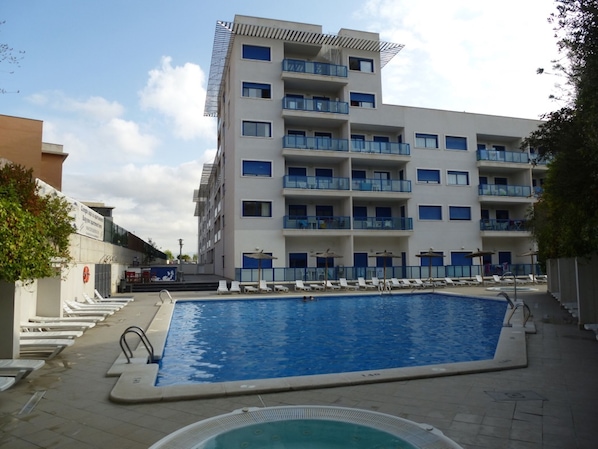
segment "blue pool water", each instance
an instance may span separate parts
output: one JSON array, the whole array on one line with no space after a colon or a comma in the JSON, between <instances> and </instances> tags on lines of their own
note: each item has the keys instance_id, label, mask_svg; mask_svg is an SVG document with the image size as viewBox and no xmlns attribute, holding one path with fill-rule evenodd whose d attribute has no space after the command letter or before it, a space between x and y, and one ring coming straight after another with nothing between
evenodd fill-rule
<instances>
[{"instance_id":1,"label":"blue pool water","mask_svg":"<svg viewBox=\"0 0 598 449\"><path fill-rule=\"evenodd\" d=\"M303 302L301 298L238 300L178 301L175 308L156 384L160 386L193 383L206 383L360 371L493 359L507 306L507 302L433 293L408 295L337 296L320 298L316 301Z\"/></svg>"}]
</instances>

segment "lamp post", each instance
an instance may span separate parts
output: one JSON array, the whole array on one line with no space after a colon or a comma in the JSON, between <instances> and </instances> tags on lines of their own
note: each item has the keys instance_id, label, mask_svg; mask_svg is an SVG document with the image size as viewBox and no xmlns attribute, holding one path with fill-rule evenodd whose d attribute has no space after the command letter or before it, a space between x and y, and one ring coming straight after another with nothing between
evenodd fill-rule
<instances>
[{"instance_id":1,"label":"lamp post","mask_svg":"<svg viewBox=\"0 0 598 449\"><path fill-rule=\"evenodd\" d=\"M182 264L182 256L183 238L179 239L180 252L179 253L179 264Z\"/></svg>"}]
</instances>

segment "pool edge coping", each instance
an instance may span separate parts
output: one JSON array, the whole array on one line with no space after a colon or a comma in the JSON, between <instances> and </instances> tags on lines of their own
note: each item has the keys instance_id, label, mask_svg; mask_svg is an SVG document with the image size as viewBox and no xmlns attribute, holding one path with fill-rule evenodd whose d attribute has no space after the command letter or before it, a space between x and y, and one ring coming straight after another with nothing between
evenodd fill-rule
<instances>
[{"instance_id":1,"label":"pool edge coping","mask_svg":"<svg viewBox=\"0 0 598 449\"><path fill-rule=\"evenodd\" d=\"M120 355L109 370L107 376L120 376L109 395L111 401L121 403L137 403L184 400L303 390L357 385L362 384L403 381L416 379L477 373L527 367L527 354L526 333L535 333L535 326L531 320L524 325L524 309L520 307L515 309L511 318L511 308L506 311L494 358L480 361L465 362L342 373L237 381L206 384L191 384L160 386L155 385L158 369L158 364L147 364L147 350L142 345L133 352L134 357L129 364L124 355ZM153 345L155 354L162 354L175 303L156 304L160 307L146 332ZM480 295L467 295L462 293L442 292L442 294L480 298ZM233 299L256 299L250 296L238 296ZM490 296L483 299L497 299ZM510 316L510 323L506 322Z\"/></svg>"}]
</instances>

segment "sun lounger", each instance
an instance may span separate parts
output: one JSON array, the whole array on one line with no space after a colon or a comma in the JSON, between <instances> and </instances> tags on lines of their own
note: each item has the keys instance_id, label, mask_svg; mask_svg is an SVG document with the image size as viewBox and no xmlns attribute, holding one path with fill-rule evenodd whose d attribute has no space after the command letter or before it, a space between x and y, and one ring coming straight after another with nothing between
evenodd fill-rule
<instances>
[{"instance_id":1,"label":"sun lounger","mask_svg":"<svg viewBox=\"0 0 598 449\"><path fill-rule=\"evenodd\" d=\"M259 283L259 291L262 292L272 292L272 288L268 287L266 281L264 280L260 280Z\"/></svg>"},{"instance_id":2,"label":"sun lounger","mask_svg":"<svg viewBox=\"0 0 598 449\"><path fill-rule=\"evenodd\" d=\"M329 280L325 283L326 288L336 290L334 289L339 289L342 288L338 285L332 284L333 283Z\"/></svg>"},{"instance_id":3,"label":"sun lounger","mask_svg":"<svg viewBox=\"0 0 598 449\"><path fill-rule=\"evenodd\" d=\"M391 279L387 281L387 286L391 289L395 288L397 289L401 289L406 287L405 285L400 282L397 278L391 278Z\"/></svg>"},{"instance_id":4,"label":"sun lounger","mask_svg":"<svg viewBox=\"0 0 598 449\"><path fill-rule=\"evenodd\" d=\"M422 287L416 284L417 283L413 283L408 279L405 278L401 280L402 284L407 288L420 288Z\"/></svg>"},{"instance_id":5,"label":"sun lounger","mask_svg":"<svg viewBox=\"0 0 598 449\"><path fill-rule=\"evenodd\" d=\"M90 317L105 318L106 316L113 315L115 311L106 310L108 311L86 310L73 310L66 302L63 307L64 314L70 317Z\"/></svg>"},{"instance_id":6,"label":"sun lounger","mask_svg":"<svg viewBox=\"0 0 598 449\"><path fill-rule=\"evenodd\" d=\"M339 286L344 289L347 290L351 289L356 290L360 289L359 288L359 286L355 284L350 284L348 283L346 278L339 278Z\"/></svg>"},{"instance_id":7,"label":"sun lounger","mask_svg":"<svg viewBox=\"0 0 598 449\"><path fill-rule=\"evenodd\" d=\"M0 359L0 376L14 377L16 382L17 381L28 376L32 372L44 366L45 362L44 360L25 359Z\"/></svg>"},{"instance_id":8,"label":"sun lounger","mask_svg":"<svg viewBox=\"0 0 598 449\"><path fill-rule=\"evenodd\" d=\"M312 289L319 290L324 290L324 286L323 282L322 284L317 283L314 283L310 284L310 286Z\"/></svg>"},{"instance_id":9,"label":"sun lounger","mask_svg":"<svg viewBox=\"0 0 598 449\"><path fill-rule=\"evenodd\" d=\"M66 315L62 317L55 317L37 316L29 317L29 321L34 322L40 323L49 322L78 322L97 323L98 321L102 321L106 318L102 316L68 316Z\"/></svg>"},{"instance_id":10,"label":"sun lounger","mask_svg":"<svg viewBox=\"0 0 598 449\"><path fill-rule=\"evenodd\" d=\"M14 385L16 381L14 377L8 377L0 376L0 391L4 391Z\"/></svg>"},{"instance_id":11,"label":"sun lounger","mask_svg":"<svg viewBox=\"0 0 598 449\"><path fill-rule=\"evenodd\" d=\"M231 286L229 291L232 293L232 292L239 293L240 295L241 291L240 282L238 281L231 281Z\"/></svg>"},{"instance_id":12,"label":"sun lounger","mask_svg":"<svg viewBox=\"0 0 598 449\"><path fill-rule=\"evenodd\" d=\"M248 285L243 286L245 294L246 293L255 293L259 292L259 289L257 287Z\"/></svg>"},{"instance_id":13,"label":"sun lounger","mask_svg":"<svg viewBox=\"0 0 598 449\"><path fill-rule=\"evenodd\" d=\"M22 322L20 325L21 329L35 331L53 331L60 330L85 331L95 326L96 322L72 321L56 321L59 319L54 318L55 321L51 321L51 319L47 317L47 321L35 322ZM37 317L41 319L45 317Z\"/></svg>"},{"instance_id":14,"label":"sun lounger","mask_svg":"<svg viewBox=\"0 0 598 449\"><path fill-rule=\"evenodd\" d=\"M134 297L129 297L119 296L106 298L101 295L97 289L94 289L94 294L97 301L104 302L130 302L134 301Z\"/></svg>"},{"instance_id":15,"label":"sun lounger","mask_svg":"<svg viewBox=\"0 0 598 449\"><path fill-rule=\"evenodd\" d=\"M502 278L497 275L494 275L492 276L494 283L501 284L514 284L514 280L511 278Z\"/></svg>"},{"instance_id":16,"label":"sun lounger","mask_svg":"<svg viewBox=\"0 0 598 449\"><path fill-rule=\"evenodd\" d=\"M445 277L445 285L450 287L465 286L471 285L470 282L462 280L453 280L449 277Z\"/></svg>"},{"instance_id":17,"label":"sun lounger","mask_svg":"<svg viewBox=\"0 0 598 449\"><path fill-rule=\"evenodd\" d=\"M20 350L21 354L47 354L47 359L52 359L66 348L74 344L74 339L20 339Z\"/></svg>"},{"instance_id":18,"label":"sun lounger","mask_svg":"<svg viewBox=\"0 0 598 449\"><path fill-rule=\"evenodd\" d=\"M67 305L75 310L90 310L111 311L118 311L125 306L122 304L92 304L69 300L65 302Z\"/></svg>"},{"instance_id":19,"label":"sun lounger","mask_svg":"<svg viewBox=\"0 0 598 449\"><path fill-rule=\"evenodd\" d=\"M304 285L303 280L296 280L295 283L295 290L306 291L310 291L313 289L309 286Z\"/></svg>"},{"instance_id":20,"label":"sun lounger","mask_svg":"<svg viewBox=\"0 0 598 449\"><path fill-rule=\"evenodd\" d=\"M219 284L217 290L217 294L226 294L230 293L230 292L227 286L227 281L225 280L219 280Z\"/></svg>"},{"instance_id":21,"label":"sun lounger","mask_svg":"<svg viewBox=\"0 0 598 449\"><path fill-rule=\"evenodd\" d=\"M285 293L289 291L289 288L283 285L277 284L274 285L274 290L278 292L285 292Z\"/></svg>"},{"instance_id":22,"label":"sun lounger","mask_svg":"<svg viewBox=\"0 0 598 449\"><path fill-rule=\"evenodd\" d=\"M85 293L82 294L84 301L86 302L82 302L83 304L101 306L112 307L119 310L128 304L128 302L120 302L104 301L100 301L96 300Z\"/></svg>"},{"instance_id":23,"label":"sun lounger","mask_svg":"<svg viewBox=\"0 0 598 449\"><path fill-rule=\"evenodd\" d=\"M417 278L413 280L415 281L414 282L418 288L432 288L437 286L432 282L428 281L424 281L421 279Z\"/></svg>"},{"instance_id":24,"label":"sun lounger","mask_svg":"<svg viewBox=\"0 0 598 449\"><path fill-rule=\"evenodd\" d=\"M53 339L60 338L71 338L69 339L77 338L83 335L83 331L73 330L62 330L58 331L20 331L20 339L36 339L49 338Z\"/></svg>"},{"instance_id":25,"label":"sun lounger","mask_svg":"<svg viewBox=\"0 0 598 449\"><path fill-rule=\"evenodd\" d=\"M371 283L366 283L365 278L361 277L358 277L358 286L367 290L367 289L372 288L377 288L376 286Z\"/></svg>"}]
</instances>

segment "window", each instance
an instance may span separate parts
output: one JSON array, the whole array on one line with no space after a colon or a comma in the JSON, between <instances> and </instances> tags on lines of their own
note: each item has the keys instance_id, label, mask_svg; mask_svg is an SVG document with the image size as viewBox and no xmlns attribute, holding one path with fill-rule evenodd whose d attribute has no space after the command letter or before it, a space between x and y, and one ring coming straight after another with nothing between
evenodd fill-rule
<instances>
[{"instance_id":1,"label":"window","mask_svg":"<svg viewBox=\"0 0 598 449\"><path fill-rule=\"evenodd\" d=\"M438 148L438 136L433 134L428 134L416 133L415 137L415 146L423 148Z\"/></svg>"},{"instance_id":2,"label":"window","mask_svg":"<svg viewBox=\"0 0 598 449\"><path fill-rule=\"evenodd\" d=\"M262 161L244 160L242 164L243 176L252 176L271 177L271 167L272 163L269 161Z\"/></svg>"},{"instance_id":3,"label":"window","mask_svg":"<svg viewBox=\"0 0 598 449\"><path fill-rule=\"evenodd\" d=\"M307 253L289 253L289 267L292 268L307 268Z\"/></svg>"},{"instance_id":4,"label":"window","mask_svg":"<svg viewBox=\"0 0 598 449\"><path fill-rule=\"evenodd\" d=\"M361 150L365 149L365 136L363 135L355 134L351 134L351 138L352 146L353 149Z\"/></svg>"},{"instance_id":5,"label":"window","mask_svg":"<svg viewBox=\"0 0 598 449\"><path fill-rule=\"evenodd\" d=\"M467 150L467 139L464 137L445 136L445 143L446 149L455 150Z\"/></svg>"},{"instance_id":6,"label":"window","mask_svg":"<svg viewBox=\"0 0 598 449\"><path fill-rule=\"evenodd\" d=\"M243 269L265 269L272 268L272 259L257 259L250 257L251 253L243 253ZM268 255L272 256L272 253L263 253Z\"/></svg>"},{"instance_id":7,"label":"window","mask_svg":"<svg viewBox=\"0 0 598 449\"><path fill-rule=\"evenodd\" d=\"M243 121L242 130L243 136L264 137L271 137L271 123L266 122Z\"/></svg>"},{"instance_id":8,"label":"window","mask_svg":"<svg viewBox=\"0 0 598 449\"><path fill-rule=\"evenodd\" d=\"M271 201L242 201L242 217L272 217L271 206Z\"/></svg>"},{"instance_id":9,"label":"window","mask_svg":"<svg viewBox=\"0 0 598 449\"><path fill-rule=\"evenodd\" d=\"M315 176L318 177L333 177L333 170L330 168L315 168Z\"/></svg>"},{"instance_id":10,"label":"window","mask_svg":"<svg viewBox=\"0 0 598 449\"><path fill-rule=\"evenodd\" d=\"M466 206L449 206L449 220L471 220L471 208Z\"/></svg>"},{"instance_id":11,"label":"window","mask_svg":"<svg viewBox=\"0 0 598 449\"><path fill-rule=\"evenodd\" d=\"M440 170L424 169L417 169L417 182L424 183L440 184Z\"/></svg>"},{"instance_id":12,"label":"window","mask_svg":"<svg viewBox=\"0 0 598 449\"><path fill-rule=\"evenodd\" d=\"M469 185L469 176L468 172L459 171L455 171L449 170L447 174L447 183L450 185Z\"/></svg>"},{"instance_id":13,"label":"window","mask_svg":"<svg viewBox=\"0 0 598 449\"><path fill-rule=\"evenodd\" d=\"M306 176L307 174L307 169L304 167L288 167L288 175L291 176Z\"/></svg>"},{"instance_id":14,"label":"window","mask_svg":"<svg viewBox=\"0 0 598 449\"><path fill-rule=\"evenodd\" d=\"M375 108L375 95L362 93L351 92L350 97L350 105L353 106L365 108Z\"/></svg>"},{"instance_id":15,"label":"window","mask_svg":"<svg viewBox=\"0 0 598 449\"><path fill-rule=\"evenodd\" d=\"M255 83L247 82L243 82L243 97L260 98L271 98L271 86L268 84Z\"/></svg>"},{"instance_id":16,"label":"window","mask_svg":"<svg viewBox=\"0 0 598 449\"><path fill-rule=\"evenodd\" d=\"M366 171L364 170L352 170L352 178L355 179L366 179Z\"/></svg>"},{"instance_id":17,"label":"window","mask_svg":"<svg viewBox=\"0 0 598 449\"><path fill-rule=\"evenodd\" d=\"M442 213L441 206L429 206L419 205L419 220L442 220Z\"/></svg>"},{"instance_id":18,"label":"window","mask_svg":"<svg viewBox=\"0 0 598 449\"><path fill-rule=\"evenodd\" d=\"M349 69L352 70L364 72L370 72L370 73L374 71L374 67L373 60L364 58L354 57L349 57Z\"/></svg>"},{"instance_id":19,"label":"window","mask_svg":"<svg viewBox=\"0 0 598 449\"><path fill-rule=\"evenodd\" d=\"M498 151L506 151L506 147L503 145L492 145L493 150Z\"/></svg>"},{"instance_id":20,"label":"window","mask_svg":"<svg viewBox=\"0 0 598 449\"><path fill-rule=\"evenodd\" d=\"M307 206L305 205L289 205L288 208L289 214L289 218L298 219L306 219L307 217Z\"/></svg>"},{"instance_id":21,"label":"window","mask_svg":"<svg viewBox=\"0 0 598 449\"><path fill-rule=\"evenodd\" d=\"M243 59L247 59L267 61L271 61L271 49L268 47L257 46L244 44L243 46L242 55Z\"/></svg>"}]
</instances>

